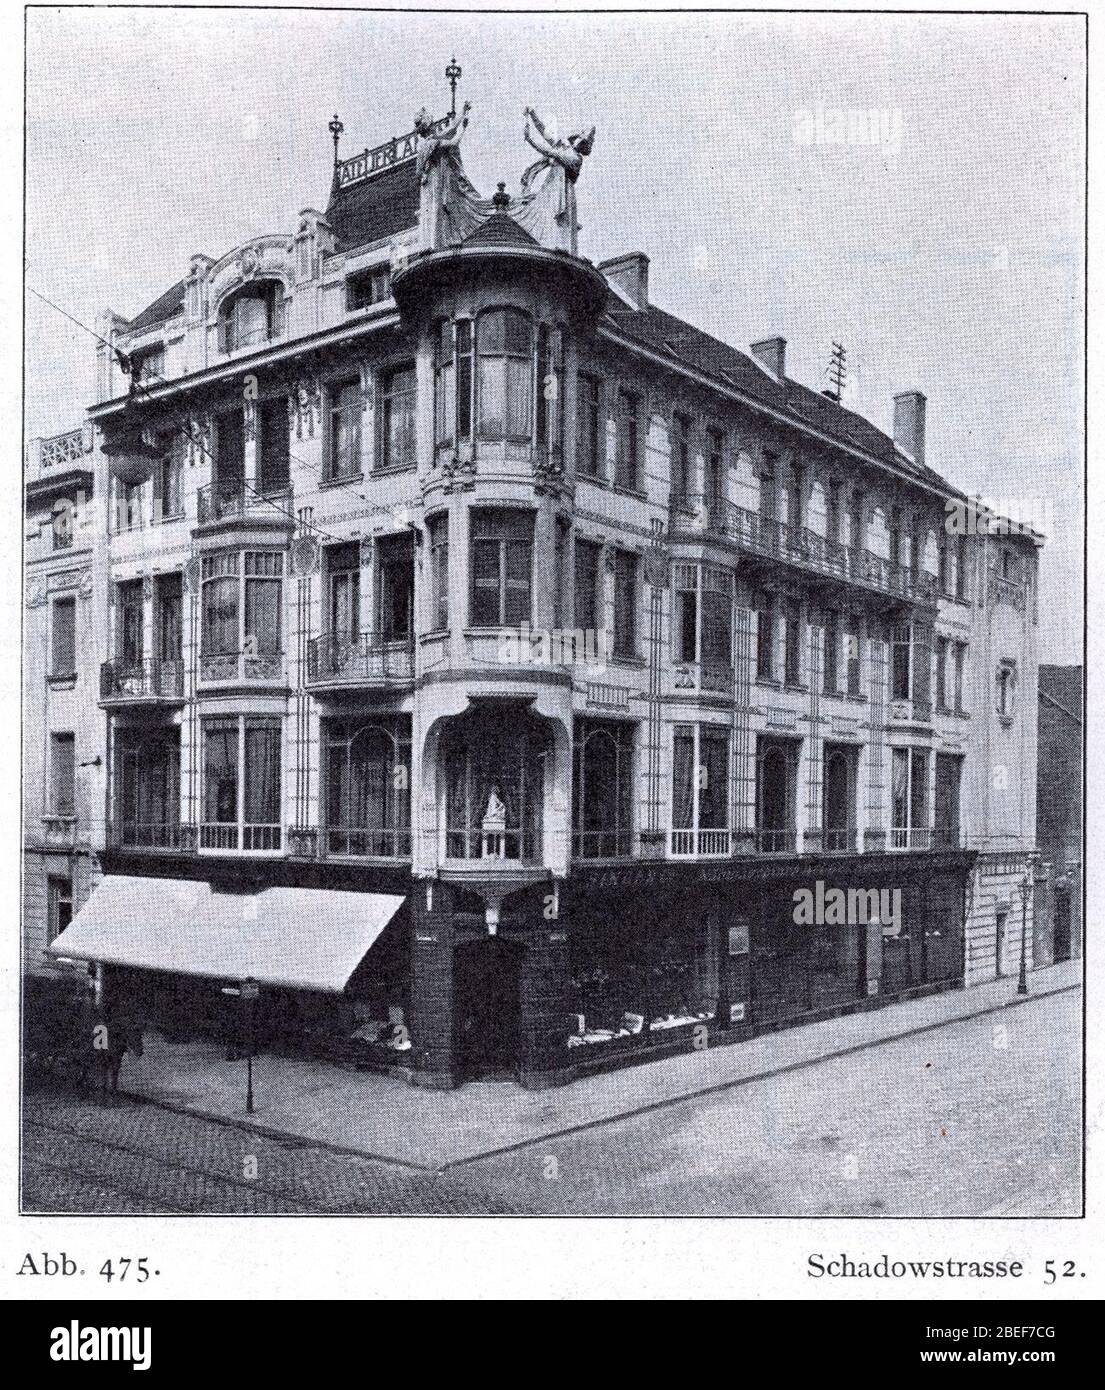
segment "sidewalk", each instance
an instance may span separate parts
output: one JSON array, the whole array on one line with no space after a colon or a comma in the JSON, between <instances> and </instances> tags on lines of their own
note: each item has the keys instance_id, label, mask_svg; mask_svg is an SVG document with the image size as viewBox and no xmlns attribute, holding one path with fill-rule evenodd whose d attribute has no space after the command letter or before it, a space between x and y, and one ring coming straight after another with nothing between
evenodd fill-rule
<instances>
[{"instance_id":1,"label":"sidewalk","mask_svg":"<svg viewBox=\"0 0 1105 1390\"><path fill-rule=\"evenodd\" d=\"M171 1045L151 1034L143 1058L126 1057L121 1084L126 1094L200 1116L420 1168L439 1170L491 1154L831 1058L902 1036L1008 1007L1080 985L1082 961L1071 961L1031 973L1027 1001L1016 993L1016 979L1001 979L982 986L887 1006L883 1009L800 1026L745 1042L688 1054L583 1079L557 1089L531 1092L511 1083L470 1083L452 1092L423 1090L391 1077L348 1071L321 1063L263 1055L254 1062L255 1114L245 1115L245 1062L227 1062L224 1050L212 1044Z\"/></svg>"}]
</instances>

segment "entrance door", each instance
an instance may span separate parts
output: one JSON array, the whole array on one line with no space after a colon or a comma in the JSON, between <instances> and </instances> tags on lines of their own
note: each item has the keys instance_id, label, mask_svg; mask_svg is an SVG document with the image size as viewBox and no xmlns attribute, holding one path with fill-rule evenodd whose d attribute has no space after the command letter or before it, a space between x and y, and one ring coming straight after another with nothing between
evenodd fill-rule
<instances>
[{"instance_id":1,"label":"entrance door","mask_svg":"<svg viewBox=\"0 0 1105 1390\"><path fill-rule=\"evenodd\" d=\"M1055 963L1069 960L1071 956L1071 907L1069 890L1057 890L1054 895L1053 904L1054 925L1053 930L1053 958Z\"/></svg>"},{"instance_id":2,"label":"entrance door","mask_svg":"<svg viewBox=\"0 0 1105 1390\"><path fill-rule=\"evenodd\" d=\"M489 938L457 946L454 957L454 1050L457 1069L462 1079L512 1079L520 1062L520 1007L519 978L522 947L499 937Z\"/></svg>"}]
</instances>

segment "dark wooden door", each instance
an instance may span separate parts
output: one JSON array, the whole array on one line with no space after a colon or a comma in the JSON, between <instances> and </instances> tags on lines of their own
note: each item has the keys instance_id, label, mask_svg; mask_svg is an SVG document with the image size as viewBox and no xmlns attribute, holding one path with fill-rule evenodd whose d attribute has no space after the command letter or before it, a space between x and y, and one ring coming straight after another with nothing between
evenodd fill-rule
<instances>
[{"instance_id":1,"label":"dark wooden door","mask_svg":"<svg viewBox=\"0 0 1105 1390\"><path fill-rule=\"evenodd\" d=\"M519 979L522 947L498 937L458 945L454 959L454 1045L457 1071L463 1079L508 1079L514 1076L521 1060L521 1047Z\"/></svg>"}]
</instances>

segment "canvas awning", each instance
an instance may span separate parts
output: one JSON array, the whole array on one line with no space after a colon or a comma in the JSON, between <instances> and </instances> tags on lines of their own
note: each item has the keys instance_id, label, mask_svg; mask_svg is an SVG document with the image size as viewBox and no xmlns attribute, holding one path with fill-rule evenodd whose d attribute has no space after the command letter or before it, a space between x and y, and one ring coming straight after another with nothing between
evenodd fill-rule
<instances>
[{"instance_id":1,"label":"canvas awning","mask_svg":"<svg viewBox=\"0 0 1105 1390\"><path fill-rule=\"evenodd\" d=\"M54 956L223 980L256 979L259 983L296 989L341 992L355 969L402 905L403 896L274 886L252 894L218 891L206 882L116 875L105 876L68 927L48 947Z\"/></svg>"}]
</instances>

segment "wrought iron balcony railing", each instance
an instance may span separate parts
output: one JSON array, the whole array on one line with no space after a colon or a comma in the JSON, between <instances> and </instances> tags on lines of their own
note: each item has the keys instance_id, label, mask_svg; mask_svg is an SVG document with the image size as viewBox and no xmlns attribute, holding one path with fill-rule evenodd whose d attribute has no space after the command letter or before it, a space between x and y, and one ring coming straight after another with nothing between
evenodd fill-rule
<instances>
[{"instance_id":1,"label":"wrought iron balcony railing","mask_svg":"<svg viewBox=\"0 0 1105 1390\"><path fill-rule=\"evenodd\" d=\"M792 829L759 829L754 833L757 852L768 854L796 853L797 833Z\"/></svg>"},{"instance_id":2,"label":"wrought iron balcony railing","mask_svg":"<svg viewBox=\"0 0 1105 1390\"><path fill-rule=\"evenodd\" d=\"M145 822L124 818L111 821L109 828L110 843L116 848L150 850L179 849L181 845L181 829L179 821L159 821Z\"/></svg>"},{"instance_id":3,"label":"wrought iron balcony railing","mask_svg":"<svg viewBox=\"0 0 1105 1390\"><path fill-rule=\"evenodd\" d=\"M409 828L352 828L337 826L328 826L323 833L324 854L335 856L398 859L410 859L412 836Z\"/></svg>"},{"instance_id":4,"label":"wrought iron balcony railing","mask_svg":"<svg viewBox=\"0 0 1105 1390\"><path fill-rule=\"evenodd\" d=\"M632 832L627 828L606 830L574 830L572 838L573 857L581 859L629 858L632 854Z\"/></svg>"},{"instance_id":5,"label":"wrought iron balcony railing","mask_svg":"<svg viewBox=\"0 0 1105 1390\"><path fill-rule=\"evenodd\" d=\"M327 634L311 639L308 645L308 681L313 684L351 685L411 681L414 671L414 648L411 639L385 640L379 633L366 632L351 638Z\"/></svg>"},{"instance_id":6,"label":"wrought iron balcony railing","mask_svg":"<svg viewBox=\"0 0 1105 1390\"><path fill-rule=\"evenodd\" d=\"M683 528L687 514L697 517L707 531L725 537L747 551L907 600L935 603L938 589L936 577L923 571L918 573L865 549L846 546L803 527L764 516L717 496L672 497L672 527L677 530Z\"/></svg>"},{"instance_id":7,"label":"wrought iron balcony railing","mask_svg":"<svg viewBox=\"0 0 1105 1390\"><path fill-rule=\"evenodd\" d=\"M931 828L918 827L912 828L896 827L891 829L891 849L919 849L926 850L932 847L933 835Z\"/></svg>"},{"instance_id":8,"label":"wrought iron balcony railing","mask_svg":"<svg viewBox=\"0 0 1105 1390\"><path fill-rule=\"evenodd\" d=\"M183 698L183 663L179 660L166 660L155 658L143 658L134 662L106 662L101 665L100 680L100 701L124 703L133 701L152 702L160 700L179 700Z\"/></svg>"},{"instance_id":9,"label":"wrought iron balcony railing","mask_svg":"<svg viewBox=\"0 0 1105 1390\"><path fill-rule=\"evenodd\" d=\"M268 485L260 481L255 489L247 487L244 482L222 483L216 481L203 486L197 490L197 521L199 525L206 525L229 519L259 516L267 520L279 517L282 512L287 510L287 496L291 491L290 484Z\"/></svg>"}]
</instances>

